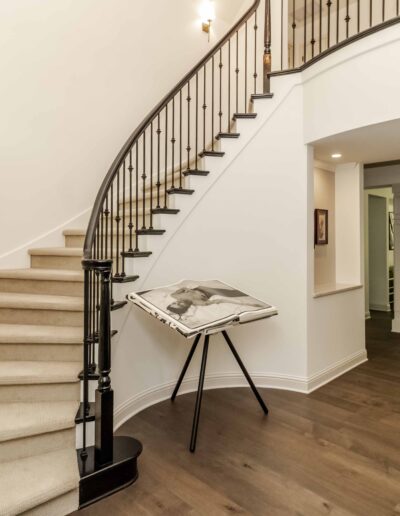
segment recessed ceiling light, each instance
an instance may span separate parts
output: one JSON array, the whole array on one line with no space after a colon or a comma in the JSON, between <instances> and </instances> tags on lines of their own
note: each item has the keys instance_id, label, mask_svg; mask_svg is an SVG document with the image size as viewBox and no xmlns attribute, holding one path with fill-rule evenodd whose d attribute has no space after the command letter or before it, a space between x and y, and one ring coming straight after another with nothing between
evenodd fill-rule
<instances>
[{"instance_id":1,"label":"recessed ceiling light","mask_svg":"<svg viewBox=\"0 0 400 516\"><path fill-rule=\"evenodd\" d=\"M334 159L338 159L342 157L342 154L338 153L335 153L330 156Z\"/></svg>"}]
</instances>

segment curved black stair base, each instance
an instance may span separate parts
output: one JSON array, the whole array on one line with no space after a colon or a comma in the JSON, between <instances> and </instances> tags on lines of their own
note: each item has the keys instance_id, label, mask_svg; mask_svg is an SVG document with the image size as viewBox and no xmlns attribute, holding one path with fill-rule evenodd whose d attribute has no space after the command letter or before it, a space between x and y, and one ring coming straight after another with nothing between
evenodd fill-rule
<instances>
[{"instance_id":1,"label":"curved black stair base","mask_svg":"<svg viewBox=\"0 0 400 516\"><path fill-rule=\"evenodd\" d=\"M87 447L87 457L82 460L81 453L82 450L77 450L77 454L80 477L79 492L79 508L81 509L114 493L134 483L138 477L137 459L141 453L143 448L142 444L137 440L131 437L121 436L115 436L113 439L113 457L112 462L100 467L95 464L95 446Z\"/></svg>"}]
</instances>

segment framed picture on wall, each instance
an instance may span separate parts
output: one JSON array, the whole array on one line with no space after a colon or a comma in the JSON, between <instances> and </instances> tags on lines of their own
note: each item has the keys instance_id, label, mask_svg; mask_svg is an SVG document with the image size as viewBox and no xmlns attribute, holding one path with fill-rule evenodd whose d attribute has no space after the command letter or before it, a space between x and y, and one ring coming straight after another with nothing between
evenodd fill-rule
<instances>
[{"instance_id":1,"label":"framed picture on wall","mask_svg":"<svg viewBox=\"0 0 400 516\"><path fill-rule=\"evenodd\" d=\"M314 216L315 216L315 220L314 224L315 228L315 239L314 241L315 245L328 245L328 210L322 209L315 209Z\"/></svg>"},{"instance_id":2,"label":"framed picture on wall","mask_svg":"<svg viewBox=\"0 0 400 516\"><path fill-rule=\"evenodd\" d=\"M393 212L389 212L389 250L394 250L394 214Z\"/></svg>"}]
</instances>

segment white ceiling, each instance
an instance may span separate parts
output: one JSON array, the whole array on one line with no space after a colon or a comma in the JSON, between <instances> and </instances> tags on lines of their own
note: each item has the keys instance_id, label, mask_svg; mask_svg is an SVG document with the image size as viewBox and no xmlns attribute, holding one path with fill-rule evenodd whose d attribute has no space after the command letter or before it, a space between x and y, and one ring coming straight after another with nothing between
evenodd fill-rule
<instances>
[{"instance_id":1,"label":"white ceiling","mask_svg":"<svg viewBox=\"0 0 400 516\"><path fill-rule=\"evenodd\" d=\"M400 160L400 119L395 120L369 126L342 133L313 142L315 158L324 161L331 163L345 163L350 162L373 163L396 160ZM331 159L332 153L341 153L343 158L337 159Z\"/></svg>"}]
</instances>

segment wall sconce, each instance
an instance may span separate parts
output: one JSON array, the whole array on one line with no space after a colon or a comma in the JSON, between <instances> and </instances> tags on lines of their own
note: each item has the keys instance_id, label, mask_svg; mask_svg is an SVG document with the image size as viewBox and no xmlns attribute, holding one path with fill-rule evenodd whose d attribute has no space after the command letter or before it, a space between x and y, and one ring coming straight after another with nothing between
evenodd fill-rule
<instances>
[{"instance_id":1,"label":"wall sconce","mask_svg":"<svg viewBox=\"0 0 400 516\"><path fill-rule=\"evenodd\" d=\"M215 11L214 2L210 0L204 0L204 1L201 7L201 17L203 21L202 24L202 31L208 34L208 42L210 39L211 25L215 18Z\"/></svg>"}]
</instances>

